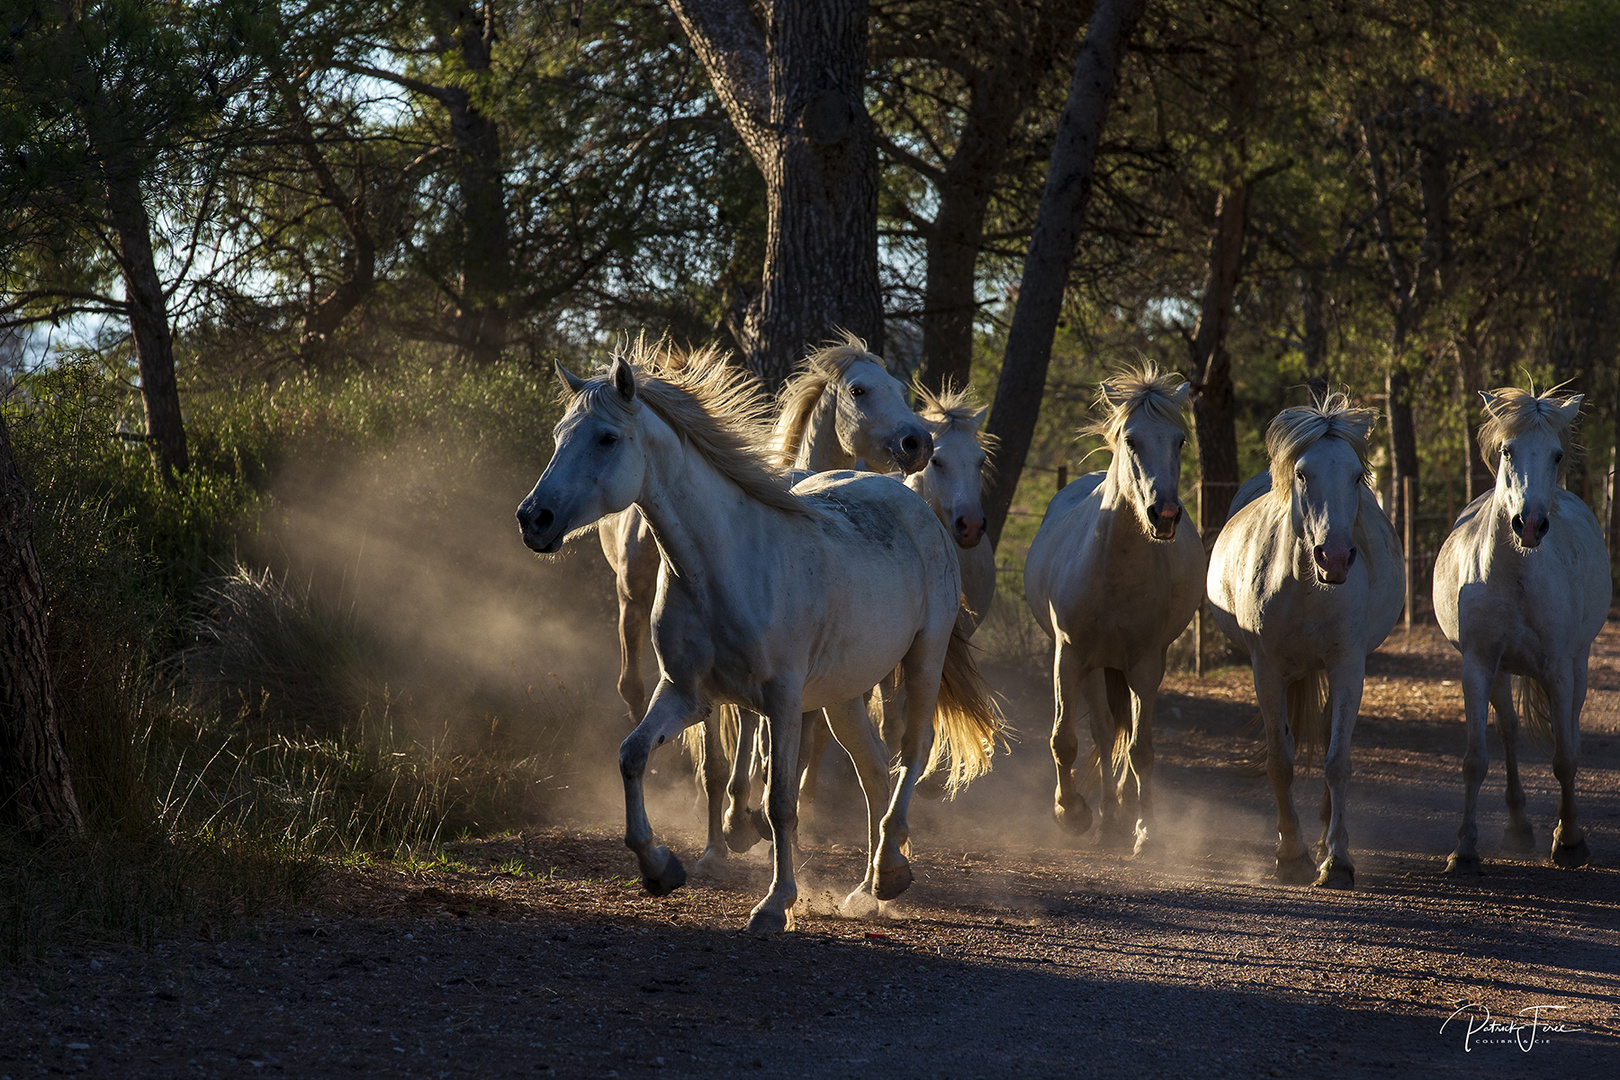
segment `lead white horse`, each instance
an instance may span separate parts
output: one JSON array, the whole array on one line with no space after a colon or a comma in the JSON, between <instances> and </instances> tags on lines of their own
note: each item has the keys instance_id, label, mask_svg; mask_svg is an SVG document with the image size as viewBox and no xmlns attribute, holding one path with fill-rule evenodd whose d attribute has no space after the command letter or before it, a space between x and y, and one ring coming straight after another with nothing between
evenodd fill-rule
<instances>
[{"instance_id":1,"label":"lead white horse","mask_svg":"<svg viewBox=\"0 0 1620 1080\"><path fill-rule=\"evenodd\" d=\"M869 352L862 340L846 332L840 340L809 353L806 370L785 385L776 441L785 465L814 471L855 468L860 461L877 471L917 472L927 464L932 448L930 430L907 405L904 385L888 373L880 359ZM642 513L634 507L604 519L598 530L603 554L616 575L621 661L618 689L634 720L640 721L648 705L641 662L655 595L659 566L657 545ZM686 366L706 367L724 362L721 352L712 345L686 355L662 342L650 346L641 340L636 346L667 369Z\"/></svg>"},{"instance_id":2,"label":"lead white horse","mask_svg":"<svg viewBox=\"0 0 1620 1080\"><path fill-rule=\"evenodd\" d=\"M761 450L763 402L725 367L664 373L634 354L617 356L609 375L585 380L560 371L573 398L556 428L556 454L517 513L525 543L537 552L556 552L569 535L633 504L641 508L659 544L662 566L652 631L660 676L645 717L620 748L627 821L626 837L648 892L661 896L685 883L685 868L666 847L655 844L642 795L648 754L724 704L761 712L768 720L770 754L766 813L773 839L774 875L769 892L753 910L747 927L756 932L786 929L797 893L794 878L797 760L802 712L851 702L898 664L912 689L898 783L881 822L872 821L867 877L855 892L889 900L910 885L907 813L914 783L926 768L946 762L953 783L964 783L988 769L1000 721L955 627L960 589L950 537L924 502L894 479L872 474L831 473L810 477L791 489ZM839 739L876 741L868 723L863 733L844 711L830 717ZM871 806L888 799L888 776L880 769L860 776Z\"/></svg>"},{"instance_id":3,"label":"lead white horse","mask_svg":"<svg viewBox=\"0 0 1620 1080\"><path fill-rule=\"evenodd\" d=\"M1578 823L1574 788L1579 746L1579 720L1586 692L1590 646L1607 618L1611 597L1610 569L1601 530L1590 508L1562 486L1569 460L1572 427L1582 399L1508 388L1482 394L1487 418L1479 433L1481 455L1496 477L1495 487L1472 502L1458 519L1437 557L1432 588L1436 617L1445 635L1461 652L1467 740L1464 762L1464 811L1447 872L1479 873L1476 812L1480 787L1487 770L1486 726L1488 707L1494 702L1506 766L1509 821L1503 841L1510 850L1533 850L1533 828L1524 813L1525 797L1518 777L1513 683L1521 690L1526 726L1552 741L1554 773L1560 784L1559 814L1550 856L1556 866L1577 867L1589 861L1589 849Z\"/></svg>"},{"instance_id":4,"label":"lead white horse","mask_svg":"<svg viewBox=\"0 0 1620 1080\"><path fill-rule=\"evenodd\" d=\"M1103 842L1120 842L1133 832L1136 852L1150 845L1153 711L1169 645L1186 628L1202 599L1206 556L1195 528L1179 528L1185 516L1178 494L1182 452L1187 432L1184 408L1191 387L1178 376L1162 375L1152 365L1107 379L1101 386L1098 402L1107 415L1087 430L1103 435L1114 456L1108 471L1080 478L1053 498L1026 559L1025 596L1032 613L1055 643L1053 670L1055 710L1051 747L1057 773L1055 814L1061 825L1080 834L1091 826L1091 812L1079 790L1073 768L1079 744L1075 729L1083 698L1099 760L1107 762L1099 799ZM1134 831L1123 818L1121 803L1134 803Z\"/></svg>"},{"instance_id":5,"label":"lead white horse","mask_svg":"<svg viewBox=\"0 0 1620 1080\"><path fill-rule=\"evenodd\" d=\"M1346 396L1337 393L1312 405L1282 410L1266 432L1271 469L1242 485L1211 554L1207 588L1216 624L1251 658L1255 690L1266 731L1266 768L1278 806L1277 876L1286 881L1335 888L1353 888L1355 872L1348 853L1347 807L1351 739L1362 695L1366 658L1392 630L1404 604L1405 574L1396 533L1368 487L1367 436L1376 413L1351 406ZM1321 742L1325 703L1327 734L1321 863L1316 867L1302 841L1292 793L1296 744Z\"/></svg>"}]
</instances>

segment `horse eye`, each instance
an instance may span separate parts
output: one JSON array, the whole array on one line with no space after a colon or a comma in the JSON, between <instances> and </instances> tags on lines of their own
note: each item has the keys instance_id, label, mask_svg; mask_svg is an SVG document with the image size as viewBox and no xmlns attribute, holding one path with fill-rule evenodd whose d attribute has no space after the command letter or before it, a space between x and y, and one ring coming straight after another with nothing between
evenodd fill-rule
<instances>
[{"instance_id":1,"label":"horse eye","mask_svg":"<svg viewBox=\"0 0 1620 1080\"><path fill-rule=\"evenodd\" d=\"M936 468L942 469L945 467L943 461L938 458L933 458L931 461L931 465Z\"/></svg>"},{"instance_id":2,"label":"horse eye","mask_svg":"<svg viewBox=\"0 0 1620 1080\"><path fill-rule=\"evenodd\" d=\"M866 391L864 387L860 386L854 386L850 388L852 396L859 397L863 395Z\"/></svg>"},{"instance_id":3,"label":"horse eye","mask_svg":"<svg viewBox=\"0 0 1620 1080\"><path fill-rule=\"evenodd\" d=\"M1564 455L1562 451L1556 451L1554 458L1554 465L1558 464L1562 462Z\"/></svg>"},{"instance_id":4,"label":"horse eye","mask_svg":"<svg viewBox=\"0 0 1620 1080\"><path fill-rule=\"evenodd\" d=\"M1502 458L1505 460L1512 460L1512 453L1511 449L1504 447L1501 452Z\"/></svg>"},{"instance_id":5,"label":"horse eye","mask_svg":"<svg viewBox=\"0 0 1620 1080\"><path fill-rule=\"evenodd\" d=\"M1296 472L1295 477L1298 481L1302 482L1306 482L1306 477L1302 470Z\"/></svg>"},{"instance_id":6,"label":"horse eye","mask_svg":"<svg viewBox=\"0 0 1620 1080\"><path fill-rule=\"evenodd\" d=\"M605 432L599 437L598 441L599 445L606 447L614 445L618 441L618 437L615 433L609 432Z\"/></svg>"}]
</instances>

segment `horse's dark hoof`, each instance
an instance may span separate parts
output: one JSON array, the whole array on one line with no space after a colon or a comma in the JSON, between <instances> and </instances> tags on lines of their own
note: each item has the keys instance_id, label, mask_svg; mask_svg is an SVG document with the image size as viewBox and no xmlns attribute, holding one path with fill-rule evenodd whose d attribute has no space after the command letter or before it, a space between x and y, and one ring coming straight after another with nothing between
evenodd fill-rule
<instances>
[{"instance_id":1,"label":"horse's dark hoof","mask_svg":"<svg viewBox=\"0 0 1620 1080\"><path fill-rule=\"evenodd\" d=\"M732 851L740 854L750 850L766 838L761 828L765 823L764 816L760 811L754 810L741 813L728 813L723 830L723 834L726 845Z\"/></svg>"},{"instance_id":2,"label":"horse's dark hoof","mask_svg":"<svg viewBox=\"0 0 1620 1080\"><path fill-rule=\"evenodd\" d=\"M903 862L898 865L879 869L872 894L879 900L888 901L896 898L909 888L914 879L908 862Z\"/></svg>"},{"instance_id":3,"label":"horse's dark hoof","mask_svg":"<svg viewBox=\"0 0 1620 1080\"><path fill-rule=\"evenodd\" d=\"M1321 888L1347 890L1354 888L1354 868L1348 861L1340 861L1330 858L1322 866L1316 878L1312 883L1312 888Z\"/></svg>"},{"instance_id":4,"label":"horse's dark hoof","mask_svg":"<svg viewBox=\"0 0 1620 1080\"><path fill-rule=\"evenodd\" d=\"M1164 847L1162 843L1144 831L1139 830L1136 835L1133 852L1133 856L1139 859L1148 860L1162 859L1165 853Z\"/></svg>"},{"instance_id":5,"label":"horse's dark hoof","mask_svg":"<svg viewBox=\"0 0 1620 1080\"><path fill-rule=\"evenodd\" d=\"M1552 862L1559 867L1568 868L1576 868L1586 865L1590 859L1590 854L1587 842L1583 838L1572 844L1555 844L1551 853Z\"/></svg>"},{"instance_id":6,"label":"horse's dark hoof","mask_svg":"<svg viewBox=\"0 0 1620 1080\"><path fill-rule=\"evenodd\" d=\"M686 871L678 858L666 848L656 848L653 855L655 861L662 854L663 860L661 869L652 874L643 873L642 880L643 886L651 896L665 896L684 885L687 879Z\"/></svg>"},{"instance_id":7,"label":"horse's dark hoof","mask_svg":"<svg viewBox=\"0 0 1620 1080\"><path fill-rule=\"evenodd\" d=\"M1066 806L1060 802L1054 805L1054 816L1057 823L1066 831L1076 836L1082 836L1090 830L1092 823L1092 813L1083 799L1078 799Z\"/></svg>"},{"instance_id":8,"label":"horse's dark hoof","mask_svg":"<svg viewBox=\"0 0 1620 1080\"><path fill-rule=\"evenodd\" d=\"M769 908L763 903L752 912L746 927L747 932L755 934L772 934L785 932L791 925L791 904L787 910L779 911Z\"/></svg>"},{"instance_id":9,"label":"horse's dark hoof","mask_svg":"<svg viewBox=\"0 0 1620 1080\"><path fill-rule=\"evenodd\" d=\"M1509 852L1518 853L1530 853L1535 849L1534 829L1527 821L1515 824L1511 823L1505 827L1503 837L1503 848Z\"/></svg>"},{"instance_id":10,"label":"horse's dark hoof","mask_svg":"<svg viewBox=\"0 0 1620 1080\"><path fill-rule=\"evenodd\" d=\"M1452 875L1465 876L1476 876L1482 874L1482 864L1477 854L1465 855L1453 852L1448 858L1444 873Z\"/></svg>"},{"instance_id":11,"label":"horse's dark hoof","mask_svg":"<svg viewBox=\"0 0 1620 1080\"><path fill-rule=\"evenodd\" d=\"M1279 882L1286 884L1305 884L1312 881L1316 873L1316 865L1305 852L1291 858L1277 857L1275 874Z\"/></svg>"},{"instance_id":12,"label":"horse's dark hoof","mask_svg":"<svg viewBox=\"0 0 1620 1080\"><path fill-rule=\"evenodd\" d=\"M1136 839L1134 829L1119 823L1115 820L1104 819L1099 830L1098 843L1100 847L1110 850L1117 850L1134 847Z\"/></svg>"}]
</instances>

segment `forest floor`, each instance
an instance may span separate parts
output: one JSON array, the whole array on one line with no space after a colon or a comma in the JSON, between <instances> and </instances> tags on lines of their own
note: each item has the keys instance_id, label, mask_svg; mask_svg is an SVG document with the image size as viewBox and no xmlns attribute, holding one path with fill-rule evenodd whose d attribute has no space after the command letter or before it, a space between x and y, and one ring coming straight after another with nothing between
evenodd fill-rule
<instances>
[{"instance_id":1,"label":"forest floor","mask_svg":"<svg viewBox=\"0 0 1620 1080\"><path fill-rule=\"evenodd\" d=\"M1277 884L1271 877L1276 815L1268 783L1251 774L1253 698L1245 668L1167 680L1156 734L1161 857L1148 862L1067 838L1051 823L1046 691L1032 680L1009 698L1009 717L1025 734L994 772L953 803L925 802L913 811L915 886L874 919L836 917L832 902L862 876L859 805L829 766L824 799L804 813L797 932L757 938L740 929L769 879L763 848L737 858L728 881L695 882L663 900L643 894L621 841L612 760L568 820L518 835L452 845L448 864L331 865L308 905L225 936L206 923L146 949L80 947L0 976L0 1079L67 1071L119 1077L240 1076L887 1076L1620 1076L1620 626L1610 623L1594 652L1578 792L1594 865L1570 872L1547 864L1557 789L1544 755L1532 749L1523 773L1538 844L1534 858L1502 853L1502 774L1495 736L1480 820L1483 876L1440 875L1460 815L1463 733L1457 657L1433 629L1395 633L1371 663L1355 746L1350 825L1357 889L1341 893ZM702 842L690 781L670 766L655 780L654 825L690 865ZM1298 785L1302 818L1314 822L1319 777Z\"/></svg>"}]
</instances>

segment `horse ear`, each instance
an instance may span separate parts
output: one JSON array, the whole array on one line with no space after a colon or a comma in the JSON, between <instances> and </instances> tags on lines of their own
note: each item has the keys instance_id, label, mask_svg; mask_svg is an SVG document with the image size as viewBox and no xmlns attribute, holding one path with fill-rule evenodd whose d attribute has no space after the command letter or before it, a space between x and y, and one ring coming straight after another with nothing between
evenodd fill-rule
<instances>
[{"instance_id":1,"label":"horse ear","mask_svg":"<svg viewBox=\"0 0 1620 1080\"><path fill-rule=\"evenodd\" d=\"M1102 398L1110 407L1119 408L1128 404L1130 395L1117 389L1108 382L1104 382L1100 386L1099 390Z\"/></svg>"},{"instance_id":2,"label":"horse ear","mask_svg":"<svg viewBox=\"0 0 1620 1080\"><path fill-rule=\"evenodd\" d=\"M1170 395L1178 407L1184 407L1190 397L1191 387L1189 381L1183 381Z\"/></svg>"},{"instance_id":3,"label":"horse ear","mask_svg":"<svg viewBox=\"0 0 1620 1080\"><path fill-rule=\"evenodd\" d=\"M1481 389L1479 393L1484 407L1487 412L1493 410L1498 400L1497 396Z\"/></svg>"},{"instance_id":4,"label":"horse ear","mask_svg":"<svg viewBox=\"0 0 1620 1080\"><path fill-rule=\"evenodd\" d=\"M972 423L975 430L981 429L988 413L988 406L979 408L972 416Z\"/></svg>"},{"instance_id":5,"label":"horse ear","mask_svg":"<svg viewBox=\"0 0 1620 1080\"><path fill-rule=\"evenodd\" d=\"M555 369L558 375L573 396L579 396L586 384L586 380L573 374L563 367L560 361L555 361Z\"/></svg>"},{"instance_id":6,"label":"horse ear","mask_svg":"<svg viewBox=\"0 0 1620 1080\"><path fill-rule=\"evenodd\" d=\"M1576 394L1565 400L1559 407L1562 423L1566 425L1572 424L1577 418L1584 395Z\"/></svg>"},{"instance_id":7,"label":"horse ear","mask_svg":"<svg viewBox=\"0 0 1620 1080\"><path fill-rule=\"evenodd\" d=\"M614 387L627 403L634 401L636 391L634 370L622 357L615 357L611 373L611 377Z\"/></svg>"}]
</instances>

